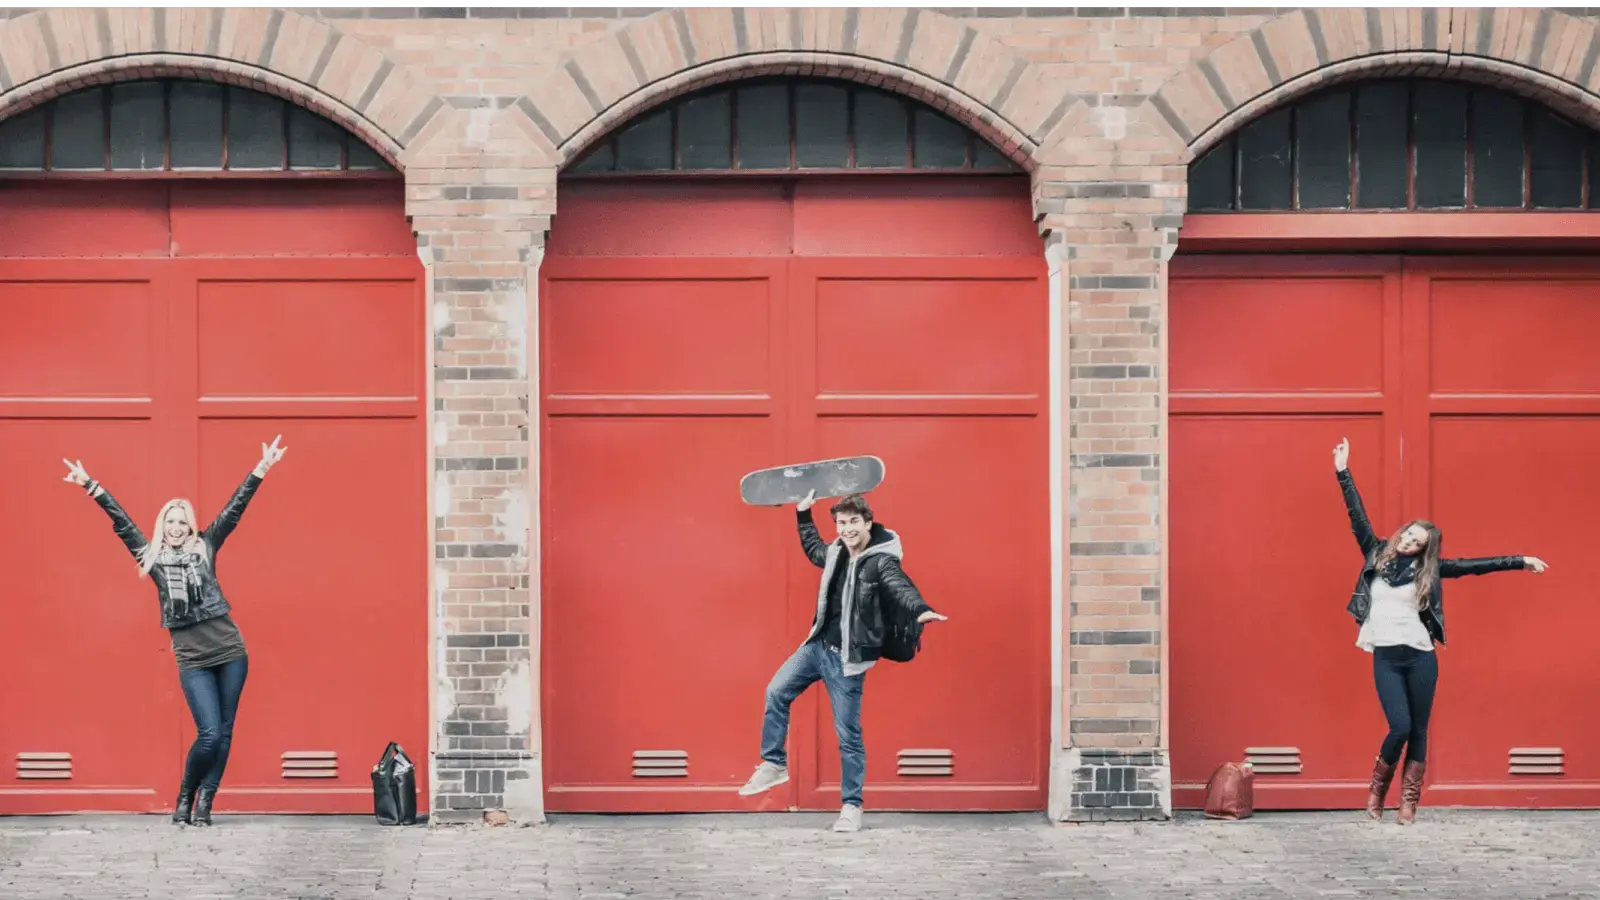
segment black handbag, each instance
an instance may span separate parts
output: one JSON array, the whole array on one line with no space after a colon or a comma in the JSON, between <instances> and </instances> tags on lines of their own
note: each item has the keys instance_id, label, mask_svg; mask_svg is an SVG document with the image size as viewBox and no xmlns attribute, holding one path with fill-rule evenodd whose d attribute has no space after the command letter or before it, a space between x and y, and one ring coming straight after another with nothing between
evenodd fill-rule
<instances>
[{"instance_id":1,"label":"black handbag","mask_svg":"<svg viewBox=\"0 0 1600 900\"><path fill-rule=\"evenodd\" d=\"M416 823L417 790L414 764L397 742L390 742L372 771L375 819L382 825L411 825Z\"/></svg>"}]
</instances>

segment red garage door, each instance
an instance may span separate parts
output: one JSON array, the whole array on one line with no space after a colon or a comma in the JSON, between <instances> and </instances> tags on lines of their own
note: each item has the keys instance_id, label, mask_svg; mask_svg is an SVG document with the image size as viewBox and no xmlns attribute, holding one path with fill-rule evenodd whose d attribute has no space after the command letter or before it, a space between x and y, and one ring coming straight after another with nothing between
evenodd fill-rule
<instances>
[{"instance_id":1,"label":"red garage door","mask_svg":"<svg viewBox=\"0 0 1600 900\"><path fill-rule=\"evenodd\" d=\"M259 459L260 445L280 432L291 451L259 492L221 559L220 574L252 658L218 810L356 812L370 809L369 767L391 738L420 753L426 749L426 537L422 287L398 184L385 182L316 187L169 182L0 187L0 468L8 475L8 510L0 555L9 582L0 604L9 626L0 633L0 814L109 810L148 812L169 809L192 730L155 597L98 508L62 479L62 456L77 458L112 490L147 533L159 505L171 496L189 496L207 521Z\"/></svg>"},{"instance_id":2,"label":"red garage door","mask_svg":"<svg viewBox=\"0 0 1600 900\"><path fill-rule=\"evenodd\" d=\"M1377 529L1386 534L1408 518L1428 517L1442 526L1446 556L1535 554L1553 562L1549 576L1509 573L1447 584L1450 647L1440 650L1441 678L1429 748L1429 803L1549 807L1600 805L1600 726L1584 713L1600 662L1579 645L1600 626L1600 610L1586 595L1600 571L1589 545L1600 448L1600 370L1592 361L1600 330L1600 267L1571 260L1179 258L1172 282L1172 740L1177 803L1194 807L1213 766L1249 754L1302 769L1257 777L1257 803L1278 808L1359 807L1384 724L1373 687L1370 657L1355 647L1356 624L1343 610L1360 563L1332 474L1330 449L1344 435L1353 441L1352 468Z\"/></svg>"},{"instance_id":3,"label":"red garage door","mask_svg":"<svg viewBox=\"0 0 1600 900\"><path fill-rule=\"evenodd\" d=\"M872 499L881 520L904 537L907 568L934 606L952 617L928 634L923 655L912 665L880 664L869 679L865 701L868 805L914 809L1036 809L1044 806L1048 703L1047 296L1041 247L1031 222L1026 183L1011 179L855 179L844 181L565 186L542 291L545 774L551 810L662 811L837 807L839 759L826 701L814 690L795 706L790 748L795 781L759 800L743 801L734 793L757 763L764 689L775 669L806 635L819 575L799 551L792 510L748 508L739 501L737 481L750 470L797 460L869 453L883 457L889 474ZM911 749L950 755L950 775L899 775L897 759ZM666 775L636 762L666 756L687 760L682 771Z\"/></svg>"}]
</instances>

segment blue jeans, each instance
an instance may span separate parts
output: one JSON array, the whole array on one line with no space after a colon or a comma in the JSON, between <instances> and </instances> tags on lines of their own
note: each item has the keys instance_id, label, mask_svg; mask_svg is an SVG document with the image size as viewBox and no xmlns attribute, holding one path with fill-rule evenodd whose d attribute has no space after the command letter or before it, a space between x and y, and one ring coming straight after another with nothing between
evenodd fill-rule
<instances>
[{"instance_id":1,"label":"blue jeans","mask_svg":"<svg viewBox=\"0 0 1600 900\"><path fill-rule=\"evenodd\" d=\"M242 658L216 666L179 670L181 686L196 727L197 736L188 753L184 779L189 785L203 787L214 794L220 784L229 755L234 724L248 669L248 658Z\"/></svg>"},{"instance_id":2,"label":"blue jeans","mask_svg":"<svg viewBox=\"0 0 1600 900\"><path fill-rule=\"evenodd\" d=\"M804 644L781 666L767 687L762 733L761 759L778 766L787 766L785 747L789 724L791 703L817 680L822 680L828 693L839 744L841 760L841 800L846 805L861 806L866 760L861 725L861 712L865 673L846 677L839 654L817 639Z\"/></svg>"},{"instance_id":3,"label":"blue jeans","mask_svg":"<svg viewBox=\"0 0 1600 900\"><path fill-rule=\"evenodd\" d=\"M1380 702L1390 729L1380 747L1380 755L1384 762L1392 765L1399 762L1403 745L1407 761L1425 762L1429 723L1439 672L1436 654L1431 651L1421 651L1408 646L1378 646L1373 653L1374 678Z\"/></svg>"}]
</instances>

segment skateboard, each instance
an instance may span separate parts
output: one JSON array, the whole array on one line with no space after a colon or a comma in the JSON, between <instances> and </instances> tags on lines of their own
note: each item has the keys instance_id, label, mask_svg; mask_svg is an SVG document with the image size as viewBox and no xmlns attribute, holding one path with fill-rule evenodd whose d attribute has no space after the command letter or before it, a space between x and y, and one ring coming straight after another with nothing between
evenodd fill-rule
<instances>
[{"instance_id":1,"label":"skateboard","mask_svg":"<svg viewBox=\"0 0 1600 900\"><path fill-rule=\"evenodd\" d=\"M885 474L884 461L874 456L857 456L824 460L758 470L745 475L740 482L741 498L746 504L756 506L779 506L799 502L815 489L817 499L870 491L881 483Z\"/></svg>"}]
</instances>

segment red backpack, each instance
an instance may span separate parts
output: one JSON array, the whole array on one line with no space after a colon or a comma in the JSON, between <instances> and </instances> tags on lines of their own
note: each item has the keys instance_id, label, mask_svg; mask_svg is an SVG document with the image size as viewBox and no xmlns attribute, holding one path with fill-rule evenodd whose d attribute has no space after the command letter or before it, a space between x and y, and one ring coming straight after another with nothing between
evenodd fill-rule
<instances>
[{"instance_id":1,"label":"red backpack","mask_svg":"<svg viewBox=\"0 0 1600 900\"><path fill-rule=\"evenodd\" d=\"M1208 782L1204 815L1209 818L1232 820L1248 818L1253 815L1253 767L1249 762L1241 763L1227 762L1216 769Z\"/></svg>"}]
</instances>

